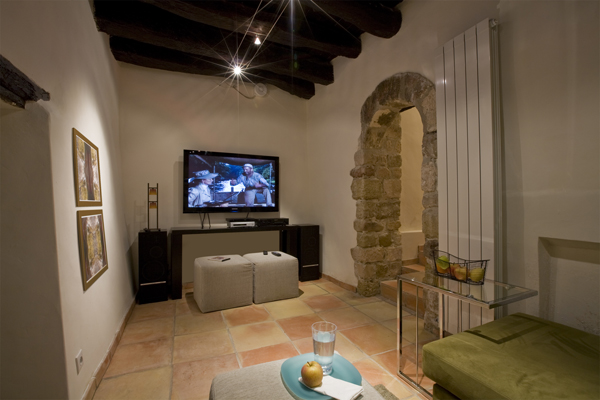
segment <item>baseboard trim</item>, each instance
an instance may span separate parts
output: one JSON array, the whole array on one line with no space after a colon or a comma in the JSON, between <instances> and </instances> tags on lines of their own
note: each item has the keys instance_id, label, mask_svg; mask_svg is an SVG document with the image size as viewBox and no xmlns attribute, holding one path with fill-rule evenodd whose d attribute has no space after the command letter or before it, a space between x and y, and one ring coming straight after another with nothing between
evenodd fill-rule
<instances>
[{"instance_id":1,"label":"baseboard trim","mask_svg":"<svg viewBox=\"0 0 600 400\"><path fill-rule=\"evenodd\" d=\"M102 361L97 368L90 380L82 397L82 400L92 400L99 385L112 359L123 334L126 325L133 311L136 304L136 299L135 296L128 311L122 320L120 325Z\"/></svg>"},{"instance_id":2,"label":"baseboard trim","mask_svg":"<svg viewBox=\"0 0 600 400\"><path fill-rule=\"evenodd\" d=\"M356 287L346 283L340 281L332 277L325 274L321 274L323 278L334 283L343 288L352 292L356 292L357 291Z\"/></svg>"}]
</instances>

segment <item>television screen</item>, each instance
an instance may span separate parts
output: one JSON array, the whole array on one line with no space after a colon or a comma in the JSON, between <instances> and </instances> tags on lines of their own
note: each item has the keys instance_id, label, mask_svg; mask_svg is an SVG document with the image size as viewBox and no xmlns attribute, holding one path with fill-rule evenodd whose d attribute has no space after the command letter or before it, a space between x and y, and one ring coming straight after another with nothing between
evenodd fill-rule
<instances>
[{"instance_id":1,"label":"television screen","mask_svg":"<svg viewBox=\"0 0 600 400\"><path fill-rule=\"evenodd\" d=\"M183 193L183 213L234 212L279 212L278 184L279 178L279 158L272 156L263 156L190 150L184 150Z\"/></svg>"}]
</instances>

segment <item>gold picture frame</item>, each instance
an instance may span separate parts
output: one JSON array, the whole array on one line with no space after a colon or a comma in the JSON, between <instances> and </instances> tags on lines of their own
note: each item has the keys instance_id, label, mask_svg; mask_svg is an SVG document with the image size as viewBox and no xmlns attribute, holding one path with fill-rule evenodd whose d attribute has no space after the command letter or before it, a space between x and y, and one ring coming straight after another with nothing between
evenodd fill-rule
<instances>
[{"instance_id":1,"label":"gold picture frame","mask_svg":"<svg viewBox=\"0 0 600 400\"><path fill-rule=\"evenodd\" d=\"M86 210L77 212L80 260L84 291L88 289L108 268L104 223L102 210Z\"/></svg>"},{"instance_id":2,"label":"gold picture frame","mask_svg":"<svg viewBox=\"0 0 600 400\"><path fill-rule=\"evenodd\" d=\"M73 146L74 164L76 197L76 207L95 206L102 206L101 182L100 175L99 155L98 148L82 134L73 127Z\"/></svg>"}]
</instances>

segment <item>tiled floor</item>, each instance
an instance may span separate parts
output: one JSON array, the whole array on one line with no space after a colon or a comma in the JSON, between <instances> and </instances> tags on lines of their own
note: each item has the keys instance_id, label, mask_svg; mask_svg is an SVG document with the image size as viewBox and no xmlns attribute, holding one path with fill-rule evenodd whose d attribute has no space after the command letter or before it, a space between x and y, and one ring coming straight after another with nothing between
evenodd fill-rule
<instances>
[{"instance_id":1,"label":"tiled floor","mask_svg":"<svg viewBox=\"0 0 600 400\"><path fill-rule=\"evenodd\" d=\"M205 314L200 312L193 298L192 289L186 290L182 299L136 306L126 327L116 352L94 397L95 400L140 399L208 399L212 378L222 372L312 352L311 325L314 321L326 320L337 324L339 333L336 340L336 350L353 364L371 385L383 384L400 399L421 400L420 395L396 377L396 307L381 297L366 298L348 291L329 281L321 280L300 283L301 297Z\"/></svg>"}]
</instances>

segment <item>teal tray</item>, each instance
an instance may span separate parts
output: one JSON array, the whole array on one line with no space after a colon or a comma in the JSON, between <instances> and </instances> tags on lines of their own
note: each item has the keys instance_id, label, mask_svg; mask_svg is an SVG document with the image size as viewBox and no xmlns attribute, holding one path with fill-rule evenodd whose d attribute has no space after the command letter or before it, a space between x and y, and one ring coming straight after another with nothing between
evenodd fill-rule
<instances>
[{"instance_id":1,"label":"teal tray","mask_svg":"<svg viewBox=\"0 0 600 400\"><path fill-rule=\"evenodd\" d=\"M283 383L292 396L304 400L323 400L332 399L332 397L318 393L308 388L297 380L301 375L301 367L308 361L314 360L314 353L307 353L289 359L284 362L281 367L281 375ZM358 385L362 385L362 377L358 371L349 361L337 354L334 354L334 361L331 376Z\"/></svg>"}]
</instances>

